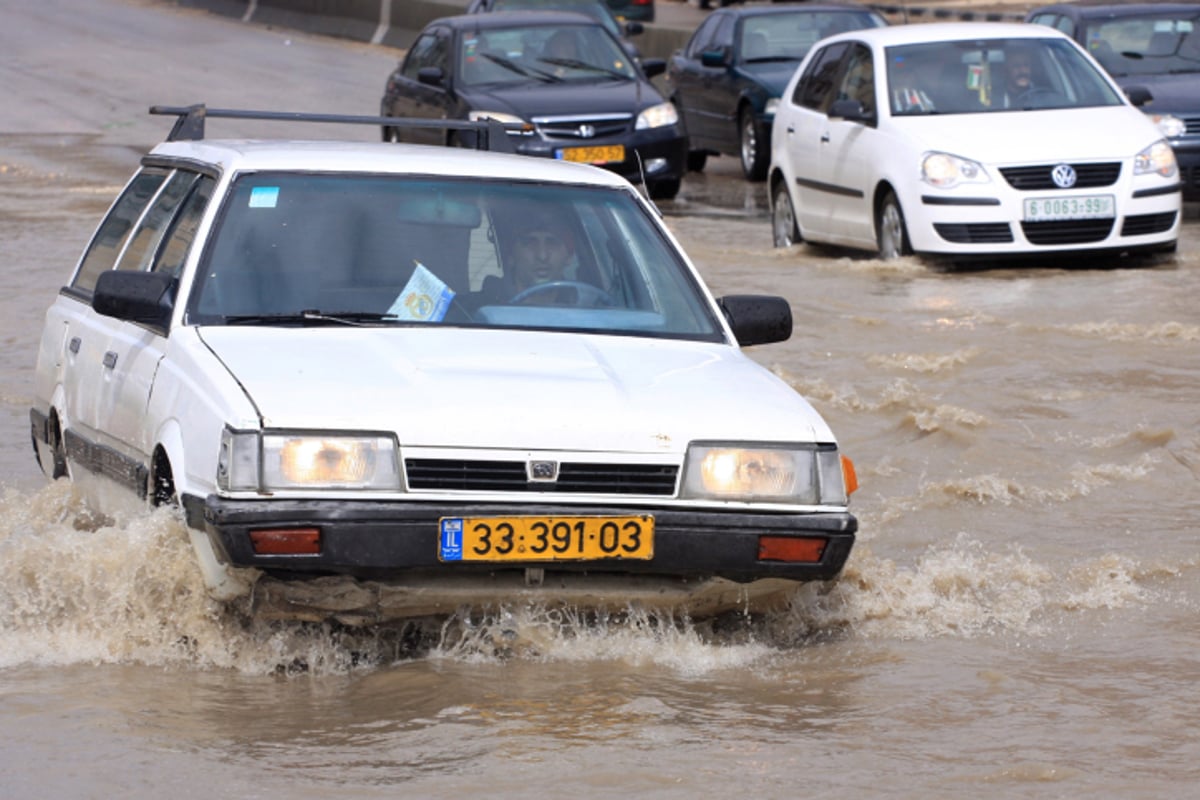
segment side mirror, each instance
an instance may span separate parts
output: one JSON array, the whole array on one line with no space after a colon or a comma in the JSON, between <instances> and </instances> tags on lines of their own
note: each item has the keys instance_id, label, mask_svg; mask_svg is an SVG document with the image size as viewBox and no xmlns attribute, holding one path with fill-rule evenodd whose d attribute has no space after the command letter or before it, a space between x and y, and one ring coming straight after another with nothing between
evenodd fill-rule
<instances>
[{"instance_id":1,"label":"side mirror","mask_svg":"<svg viewBox=\"0 0 1200 800\"><path fill-rule=\"evenodd\" d=\"M97 313L122 320L145 325L166 332L174 307L176 279L169 273L111 270L99 274L93 294L92 307Z\"/></svg>"},{"instance_id":2,"label":"side mirror","mask_svg":"<svg viewBox=\"0 0 1200 800\"><path fill-rule=\"evenodd\" d=\"M1132 104L1137 107L1141 107L1148 104L1153 100L1153 96L1150 90L1144 86L1130 86L1125 89L1126 95Z\"/></svg>"},{"instance_id":3,"label":"side mirror","mask_svg":"<svg viewBox=\"0 0 1200 800\"><path fill-rule=\"evenodd\" d=\"M418 72L418 81L420 84L438 87L444 86L444 75L443 70L439 67L423 67Z\"/></svg>"},{"instance_id":4,"label":"side mirror","mask_svg":"<svg viewBox=\"0 0 1200 800\"><path fill-rule=\"evenodd\" d=\"M729 295L718 299L718 303L730 325L739 344L744 347L785 341L791 336L793 325L790 305L783 297L764 295Z\"/></svg>"},{"instance_id":5,"label":"side mirror","mask_svg":"<svg viewBox=\"0 0 1200 800\"><path fill-rule=\"evenodd\" d=\"M642 70L649 79L665 73L668 65L664 59L644 59L641 63Z\"/></svg>"},{"instance_id":6,"label":"side mirror","mask_svg":"<svg viewBox=\"0 0 1200 800\"><path fill-rule=\"evenodd\" d=\"M715 49L702 52L700 59L702 66L714 68L727 67L731 62L730 48L723 46Z\"/></svg>"},{"instance_id":7,"label":"side mirror","mask_svg":"<svg viewBox=\"0 0 1200 800\"><path fill-rule=\"evenodd\" d=\"M860 101L851 99L842 99L834 102L827 115L831 118L838 118L853 122L868 123L872 121L872 115L868 114Z\"/></svg>"},{"instance_id":8,"label":"side mirror","mask_svg":"<svg viewBox=\"0 0 1200 800\"><path fill-rule=\"evenodd\" d=\"M629 21L624 23L624 31L626 36L630 36L641 35L644 31L644 26L641 22L635 21Z\"/></svg>"}]
</instances>

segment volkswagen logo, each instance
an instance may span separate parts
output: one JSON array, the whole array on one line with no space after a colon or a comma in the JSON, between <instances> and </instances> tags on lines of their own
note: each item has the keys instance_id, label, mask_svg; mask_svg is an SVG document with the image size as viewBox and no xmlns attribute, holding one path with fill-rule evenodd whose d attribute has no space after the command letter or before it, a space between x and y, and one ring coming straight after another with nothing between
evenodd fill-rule
<instances>
[{"instance_id":1,"label":"volkswagen logo","mask_svg":"<svg viewBox=\"0 0 1200 800\"><path fill-rule=\"evenodd\" d=\"M594 126L589 124L581 124L578 129L578 134L580 138L593 138L596 134L596 130Z\"/></svg>"},{"instance_id":2,"label":"volkswagen logo","mask_svg":"<svg viewBox=\"0 0 1200 800\"><path fill-rule=\"evenodd\" d=\"M558 475L558 463L554 461L543 460L527 461L527 476L529 481L534 482L556 482Z\"/></svg>"},{"instance_id":3,"label":"volkswagen logo","mask_svg":"<svg viewBox=\"0 0 1200 800\"><path fill-rule=\"evenodd\" d=\"M1053 168L1051 175L1052 179L1056 186L1065 189L1073 187L1076 183L1077 177L1076 173L1073 167L1067 164L1060 164Z\"/></svg>"}]
</instances>

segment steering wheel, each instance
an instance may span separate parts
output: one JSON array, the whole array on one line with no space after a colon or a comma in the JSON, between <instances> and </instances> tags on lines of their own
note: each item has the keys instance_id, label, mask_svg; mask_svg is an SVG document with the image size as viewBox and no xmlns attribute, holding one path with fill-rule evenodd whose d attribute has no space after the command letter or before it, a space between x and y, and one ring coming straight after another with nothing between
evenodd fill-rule
<instances>
[{"instance_id":1,"label":"steering wheel","mask_svg":"<svg viewBox=\"0 0 1200 800\"><path fill-rule=\"evenodd\" d=\"M556 291L562 289L573 289L575 293L575 307L589 307L614 306L615 302L612 296L604 290L589 283L570 280L556 280L534 285L519 292L510 299L509 304L521 304L530 298L546 292Z\"/></svg>"}]
</instances>

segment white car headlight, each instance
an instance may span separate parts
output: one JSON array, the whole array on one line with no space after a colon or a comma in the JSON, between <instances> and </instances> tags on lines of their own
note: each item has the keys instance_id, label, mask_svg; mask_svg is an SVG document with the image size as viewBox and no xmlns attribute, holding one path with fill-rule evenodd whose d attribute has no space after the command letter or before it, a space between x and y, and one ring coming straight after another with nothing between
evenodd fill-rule
<instances>
[{"instance_id":1,"label":"white car headlight","mask_svg":"<svg viewBox=\"0 0 1200 800\"><path fill-rule=\"evenodd\" d=\"M275 433L237 432L227 430L223 432L218 467L218 485L223 489L233 491L270 491L294 489L400 490L400 482L395 440L385 435L355 435L307 433Z\"/></svg>"},{"instance_id":2,"label":"white car headlight","mask_svg":"<svg viewBox=\"0 0 1200 800\"><path fill-rule=\"evenodd\" d=\"M796 447L753 444L694 443L688 448L681 494L686 498L815 505L845 505L848 501L848 486L853 469L848 459L842 459L835 448Z\"/></svg>"},{"instance_id":3,"label":"white car headlight","mask_svg":"<svg viewBox=\"0 0 1200 800\"><path fill-rule=\"evenodd\" d=\"M1160 140L1137 154L1134 164L1134 172L1139 175L1143 174L1156 173L1164 177L1171 177L1177 173L1177 163L1173 150L1166 141Z\"/></svg>"},{"instance_id":4,"label":"white car headlight","mask_svg":"<svg viewBox=\"0 0 1200 800\"><path fill-rule=\"evenodd\" d=\"M990 178L982 165L976 162L946 153L931 152L923 155L921 162L921 176L923 181L940 188L950 188L962 184L985 184L990 182Z\"/></svg>"},{"instance_id":5,"label":"white car headlight","mask_svg":"<svg viewBox=\"0 0 1200 800\"><path fill-rule=\"evenodd\" d=\"M1170 114L1149 114L1151 121L1155 123L1163 135L1169 138L1175 138L1183 135L1186 131L1186 123L1182 119Z\"/></svg>"},{"instance_id":6,"label":"white car headlight","mask_svg":"<svg viewBox=\"0 0 1200 800\"><path fill-rule=\"evenodd\" d=\"M635 125L635 129L649 129L677 124L678 120L678 115L673 103L663 103L648 108L639 113Z\"/></svg>"}]
</instances>

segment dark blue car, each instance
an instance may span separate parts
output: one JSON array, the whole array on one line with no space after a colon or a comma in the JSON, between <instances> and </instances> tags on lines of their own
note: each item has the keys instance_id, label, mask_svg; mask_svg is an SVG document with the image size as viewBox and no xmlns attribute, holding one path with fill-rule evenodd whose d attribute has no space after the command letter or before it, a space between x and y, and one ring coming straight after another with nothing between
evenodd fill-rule
<instances>
[{"instance_id":1,"label":"dark blue car","mask_svg":"<svg viewBox=\"0 0 1200 800\"><path fill-rule=\"evenodd\" d=\"M1191 202L1200 201L1200 5L1192 3L1149 3L1093 5L1054 5L1038 8L1028 14L1027 21L1053 27L1073 37L1101 64L1126 92L1132 102L1142 108L1156 122L1175 152L1183 185L1183 200Z\"/></svg>"},{"instance_id":2,"label":"dark blue car","mask_svg":"<svg viewBox=\"0 0 1200 800\"><path fill-rule=\"evenodd\" d=\"M799 5L743 6L715 10L698 28L685 47L672 55L668 65L669 95L684 122L688 138L688 169L701 171L709 155L739 154L745 177L756 182L765 178L770 158L770 134L778 98L804 56L816 41L837 33L887 25L885 18L862 5L807 4Z\"/></svg>"}]
</instances>

